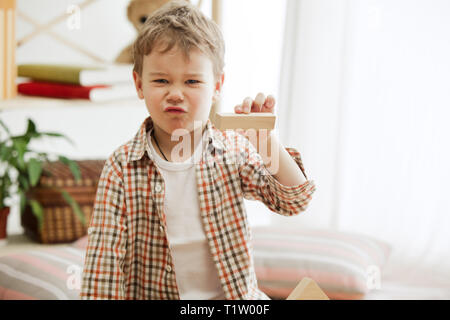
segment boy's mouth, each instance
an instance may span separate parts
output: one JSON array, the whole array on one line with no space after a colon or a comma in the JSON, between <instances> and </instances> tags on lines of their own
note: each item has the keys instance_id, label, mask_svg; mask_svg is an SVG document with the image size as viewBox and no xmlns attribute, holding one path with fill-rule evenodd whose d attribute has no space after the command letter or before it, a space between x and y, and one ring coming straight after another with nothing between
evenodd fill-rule
<instances>
[{"instance_id":1,"label":"boy's mouth","mask_svg":"<svg viewBox=\"0 0 450 320\"><path fill-rule=\"evenodd\" d=\"M164 112L165 112L177 114L186 113L186 111L181 107L174 106L170 106L166 108L165 107Z\"/></svg>"}]
</instances>

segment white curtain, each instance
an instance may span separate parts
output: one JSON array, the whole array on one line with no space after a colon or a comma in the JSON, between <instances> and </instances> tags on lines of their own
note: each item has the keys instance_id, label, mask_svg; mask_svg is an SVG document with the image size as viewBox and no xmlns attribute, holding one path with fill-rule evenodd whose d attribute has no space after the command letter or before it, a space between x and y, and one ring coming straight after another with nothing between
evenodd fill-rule
<instances>
[{"instance_id":1,"label":"white curtain","mask_svg":"<svg viewBox=\"0 0 450 320\"><path fill-rule=\"evenodd\" d=\"M235 1L222 1L223 23L222 29L226 43L225 62L225 81L222 93L221 112L234 112L234 106L242 102L247 96L254 97L260 92L277 96L279 84L280 68L283 40L285 13L287 0L255 0ZM271 212L261 202L253 201L245 201L249 218L249 222L253 225L265 225L270 224Z\"/></svg>"},{"instance_id":2,"label":"white curtain","mask_svg":"<svg viewBox=\"0 0 450 320\"><path fill-rule=\"evenodd\" d=\"M305 165L311 179L315 180L318 189L308 211L303 215L295 218L298 225L328 228L371 235L390 243L393 248L392 259L407 279L416 283L422 280L450 287L450 203L448 199L450 175L450 0L288 0L285 38L280 89L279 128L282 140L287 144L295 146L301 151ZM274 224L283 224L284 220L273 217Z\"/></svg>"}]
</instances>

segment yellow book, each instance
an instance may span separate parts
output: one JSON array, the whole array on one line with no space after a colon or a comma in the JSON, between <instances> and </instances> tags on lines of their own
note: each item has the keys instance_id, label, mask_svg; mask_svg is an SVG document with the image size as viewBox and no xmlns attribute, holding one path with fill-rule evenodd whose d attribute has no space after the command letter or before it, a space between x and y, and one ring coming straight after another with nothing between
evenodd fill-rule
<instances>
[{"instance_id":1,"label":"yellow book","mask_svg":"<svg viewBox=\"0 0 450 320\"><path fill-rule=\"evenodd\" d=\"M67 64L22 64L18 66L18 74L20 77L29 78L39 81L44 81L55 82L88 86L104 84L110 84L123 83L127 82L132 83L132 64L116 64L96 66L69 65Z\"/></svg>"}]
</instances>

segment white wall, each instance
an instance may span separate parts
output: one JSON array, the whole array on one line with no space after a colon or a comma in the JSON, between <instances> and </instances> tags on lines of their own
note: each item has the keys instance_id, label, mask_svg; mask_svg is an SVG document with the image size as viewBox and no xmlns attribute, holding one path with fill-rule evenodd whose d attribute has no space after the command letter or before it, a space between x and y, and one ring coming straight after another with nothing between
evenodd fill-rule
<instances>
[{"instance_id":1,"label":"white wall","mask_svg":"<svg viewBox=\"0 0 450 320\"><path fill-rule=\"evenodd\" d=\"M345 54L344 49L345 29L347 16L344 1L316 0L293 0L288 2L287 21L289 25L285 36L281 79L279 124L282 141L300 151L308 178L315 181L317 189L307 210L298 216L290 218L290 222L315 227L329 227L335 224L336 191L336 177L339 136L339 124L342 77L342 62ZM286 220L281 217L273 216L274 223L284 224Z\"/></svg>"},{"instance_id":2,"label":"white wall","mask_svg":"<svg viewBox=\"0 0 450 320\"><path fill-rule=\"evenodd\" d=\"M129 0L97 0L80 11L79 20L76 12L70 9L74 6L80 6L85 0L17 0L17 10L22 12L37 22L44 24L66 12L73 13L70 17L53 26L50 30L97 55L108 62L112 62L121 51L134 40L136 33L134 27L128 20L126 13ZM39 61L53 63L59 62L64 63L91 63L91 59L67 47L44 32L18 48L17 53L17 62L22 63ZM18 41L29 34L34 28L32 24L18 16L16 33ZM201 9L207 16L211 16L211 1L203 1ZM73 27L77 21L81 22L78 29ZM198 0L192 2L197 4Z\"/></svg>"},{"instance_id":3,"label":"white wall","mask_svg":"<svg viewBox=\"0 0 450 320\"><path fill-rule=\"evenodd\" d=\"M275 2L270 0L259 0L229 1L223 0L223 31L226 43L225 66L225 82L223 90L222 110L228 112L234 112L234 106L240 103L248 96L253 98L260 92L274 95L278 101L279 81L285 17L286 0L279 0Z\"/></svg>"},{"instance_id":4,"label":"white wall","mask_svg":"<svg viewBox=\"0 0 450 320\"><path fill-rule=\"evenodd\" d=\"M76 19L75 15L50 28L51 31L63 37L92 52L107 61L113 61L120 51L130 43L136 34L134 28L128 21L126 15L127 0L99 0L81 10L79 17L80 24L78 29L71 27ZM92 60L67 47L44 32L35 37L17 49L16 58L18 63L36 62L37 61L53 63L59 62L64 63L90 63ZM73 5L82 4L82 0L17 0L17 9L43 25L65 12ZM35 27L18 15L16 32L17 40L20 40L31 32Z\"/></svg>"}]
</instances>

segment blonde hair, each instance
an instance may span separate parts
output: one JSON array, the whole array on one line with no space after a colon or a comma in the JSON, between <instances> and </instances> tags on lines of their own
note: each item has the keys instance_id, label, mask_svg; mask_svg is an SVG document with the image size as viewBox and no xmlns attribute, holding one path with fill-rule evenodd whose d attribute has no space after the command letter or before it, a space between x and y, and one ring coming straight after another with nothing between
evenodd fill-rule
<instances>
[{"instance_id":1,"label":"blonde hair","mask_svg":"<svg viewBox=\"0 0 450 320\"><path fill-rule=\"evenodd\" d=\"M223 37L219 28L215 22L208 18L198 9L187 1L176 0L168 3L150 15L140 30L139 34L133 45L132 51L134 62L134 70L142 77L143 61L143 57L151 53L157 45L163 44L166 46L160 53L166 53L176 46L188 57L191 49L197 48L209 57L213 64L213 72L216 79L222 74L224 66L224 57L225 47Z\"/></svg>"}]
</instances>

